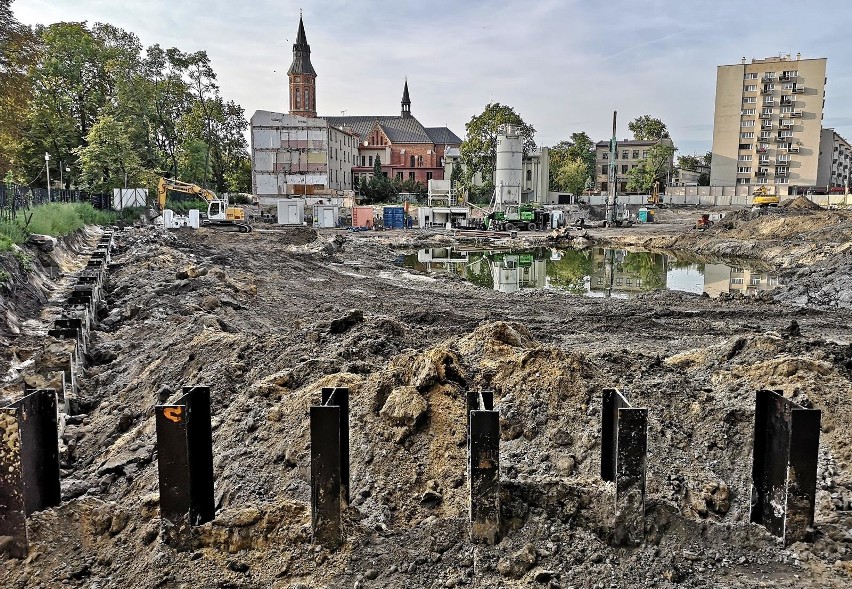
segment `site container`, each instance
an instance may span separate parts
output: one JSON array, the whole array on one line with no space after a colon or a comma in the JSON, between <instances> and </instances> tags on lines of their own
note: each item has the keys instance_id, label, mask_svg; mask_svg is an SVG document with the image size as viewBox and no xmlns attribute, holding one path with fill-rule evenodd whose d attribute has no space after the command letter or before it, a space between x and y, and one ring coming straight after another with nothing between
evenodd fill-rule
<instances>
[{"instance_id":1,"label":"site container","mask_svg":"<svg viewBox=\"0 0 852 589\"><path fill-rule=\"evenodd\" d=\"M339 207L332 205L315 205L313 209L313 226L319 228L336 228L339 215Z\"/></svg>"},{"instance_id":2,"label":"site container","mask_svg":"<svg viewBox=\"0 0 852 589\"><path fill-rule=\"evenodd\" d=\"M277 202L277 221L279 225L302 225L304 221L304 215L305 199L291 198L293 199L279 199Z\"/></svg>"},{"instance_id":3,"label":"site container","mask_svg":"<svg viewBox=\"0 0 852 589\"><path fill-rule=\"evenodd\" d=\"M368 206L356 206L352 208L352 227L374 227L374 211L372 207Z\"/></svg>"},{"instance_id":4,"label":"site container","mask_svg":"<svg viewBox=\"0 0 852 589\"><path fill-rule=\"evenodd\" d=\"M405 213L403 207L395 207L387 206L383 208L383 225L385 229L403 229L405 221Z\"/></svg>"}]
</instances>

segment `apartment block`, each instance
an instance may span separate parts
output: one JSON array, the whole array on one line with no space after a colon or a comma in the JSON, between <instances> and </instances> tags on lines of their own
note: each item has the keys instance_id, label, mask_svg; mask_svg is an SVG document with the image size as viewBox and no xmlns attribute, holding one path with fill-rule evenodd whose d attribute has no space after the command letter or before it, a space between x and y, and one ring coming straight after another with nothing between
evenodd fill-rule
<instances>
[{"instance_id":1,"label":"apartment block","mask_svg":"<svg viewBox=\"0 0 852 589\"><path fill-rule=\"evenodd\" d=\"M628 172L648 157L650 148L659 143L670 146L674 144L668 137L658 140L643 141L637 140L626 140L618 141L616 153L616 176L617 182L616 191L621 192L626 192L629 179ZM596 186L602 192L608 191L608 181L610 150L608 141L601 141L596 144L595 156L596 160L595 168ZM673 169L673 157L668 163L667 168L669 172Z\"/></svg>"},{"instance_id":2,"label":"apartment block","mask_svg":"<svg viewBox=\"0 0 852 589\"><path fill-rule=\"evenodd\" d=\"M756 186L767 186L768 192L780 195L789 195L794 187L814 187L817 183L826 78L826 58L802 59L798 53L795 58L785 55L763 59L742 60L740 64L718 66L716 92L711 170L711 186L749 185L750 193Z\"/></svg>"},{"instance_id":3,"label":"apartment block","mask_svg":"<svg viewBox=\"0 0 852 589\"><path fill-rule=\"evenodd\" d=\"M847 188L850 178L850 167L852 167L852 145L835 131L830 129L822 129L817 184L821 188Z\"/></svg>"}]
</instances>

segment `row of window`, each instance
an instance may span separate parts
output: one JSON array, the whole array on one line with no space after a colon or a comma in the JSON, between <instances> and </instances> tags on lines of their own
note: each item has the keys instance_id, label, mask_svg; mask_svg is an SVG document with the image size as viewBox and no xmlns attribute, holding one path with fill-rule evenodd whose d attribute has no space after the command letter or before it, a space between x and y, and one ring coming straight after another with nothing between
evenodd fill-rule
<instances>
[{"instance_id":1,"label":"row of window","mask_svg":"<svg viewBox=\"0 0 852 589\"><path fill-rule=\"evenodd\" d=\"M636 163L632 165L621 165L621 173L626 174L630 169L634 169L636 167ZM607 165L601 165L601 174L605 175L608 174L608 170L609 166ZM528 180L531 180L531 171L528 170Z\"/></svg>"},{"instance_id":2,"label":"row of window","mask_svg":"<svg viewBox=\"0 0 852 589\"><path fill-rule=\"evenodd\" d=\"M781 130L778 135L779 138L793 138L793 130ZM754 139L755 135L753 131L740 132L740 139ZM759 135L760 139L772 139L772 131L761 131Z\"/></svg>"},{"instance_id":3,"label":"row of window","mask_svg":"<svg viewBox=\"0 0 852 589\"><path fill-rule=\"evenodd\" d=\"M780 79L798 77L798 70L785 70L780 73ZM758 73L754 72L748 72L744 74L744 80L754 80L758 79ZM763 76L765 80L772 80L776 78L777 72L765 72Z\"/></svg>"},{"instance_id":4,"label":"row of window","mask_svg":"<svg viewBox=\"0 0 852 589\"><path fill-rule=\"evenodd\" d=\"M620 159L631 159L631 150L622 150ZM632 150L632 159L640 159L640 150L636 149L637 150ZM641 155L642 159L647 158L650 151L646 149L641 151ZM602 152L601 156L603 160L607 160L609 157L609 152Z\"/></svg>"},{"instance_id":5,"label":"row of window","mask_svg":"<svg viewBox=\"0 0 852 589\"><path fill-rule=\"evenodd\" d=\"M768 178L764 177L760 177L756 179L756 184L768 184L772 183L777 184L789 184L789 178L785 177L777 177L773 179L773 182L770 182ZM737 184L742 185L746 185L751 184L751 178L737 178Z\"/></svg>"},{"instance_id":6,"label":"row of window","mask_svg":"<svg viewBox=\"0 0 852 589\"><path fill-rule=\"evenodd\" d=\"M411 155L409 158L409 167L424 167L424 159L422 155L417 156ZM372 155L368 156L360 155L360 166L362 167L373 166L374 159Z\"/></svg>"},{"instance_id":7,"label":"row of window","mask_svg":"<svg viewBox=\"0 0 852 589\"><path fill-rule=\"evenodd\" d=\"M633 279L627 277L624 281L624 286L631 287L633 284ZM597 277L597 285L601 287L604 283L604 277ZM615 286L622 286L622 278L615 278ZM637 278L635 281L635 287L642 287L642 280Z\"/></svg>"}]
</instances>

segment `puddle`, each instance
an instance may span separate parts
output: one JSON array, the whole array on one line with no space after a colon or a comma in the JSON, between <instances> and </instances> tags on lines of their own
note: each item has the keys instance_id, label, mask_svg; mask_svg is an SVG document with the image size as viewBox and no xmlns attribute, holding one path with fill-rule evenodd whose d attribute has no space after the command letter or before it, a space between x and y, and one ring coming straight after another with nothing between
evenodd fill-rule
<instances>
[{"instance_id":1,"label":"puddle","mask_svg":"<svg viewBox=\"0 0 852 589\"><path fill-rule=\"evenodd\" d=\"M588 296L625 298L639 293L664 289L701 294L717 297L723 293L753 294L780 286L778 274L760 268L759 263L736 265L722 261L702 261L685 252L681 257L645 251L632 251L602 248L582 250L543 248L528 250L484 250L449 248L431 248L401 256L397 261L397 265L427 273L453 273L476 285L509 293L527 289L550 289Z\"/></svg>"}]
</instances>

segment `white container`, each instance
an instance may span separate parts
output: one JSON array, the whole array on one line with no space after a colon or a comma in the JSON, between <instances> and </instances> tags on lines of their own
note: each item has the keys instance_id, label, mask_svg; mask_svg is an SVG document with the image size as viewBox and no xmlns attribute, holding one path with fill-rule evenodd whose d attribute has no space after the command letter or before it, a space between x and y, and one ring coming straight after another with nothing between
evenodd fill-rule
<instances>
[{"instance_id":1,"label":"white container","mask_svg":"<svg viewBox=\"0 0 852 589\"><path fill-rule=\"evenodd\" d=\"M189 226L197 230L200 226L200 211L197 209L190 209L188 212Z\"/></svg>"},{"instance_id":2,"label":"white container","mask_svg":"<svg viewBox=\"0 0 852 589\"><path fill-rule=\"evenodd\" d=\"M332 205L315 205L313 209L313 226L317 228L334 228L337 226L337 222L339 215L339 207Z\"/></svg>"},{"instance_id":3,"label":"white container","mask_svg":"<svg viewBox=\"0 0 852 589\"><path fill-rule=\"evenodd\" d=\"M304 222L305 199L279 199L277 202L277 221L279 225L302 225Z\"/></svg>"}]
</instances>

